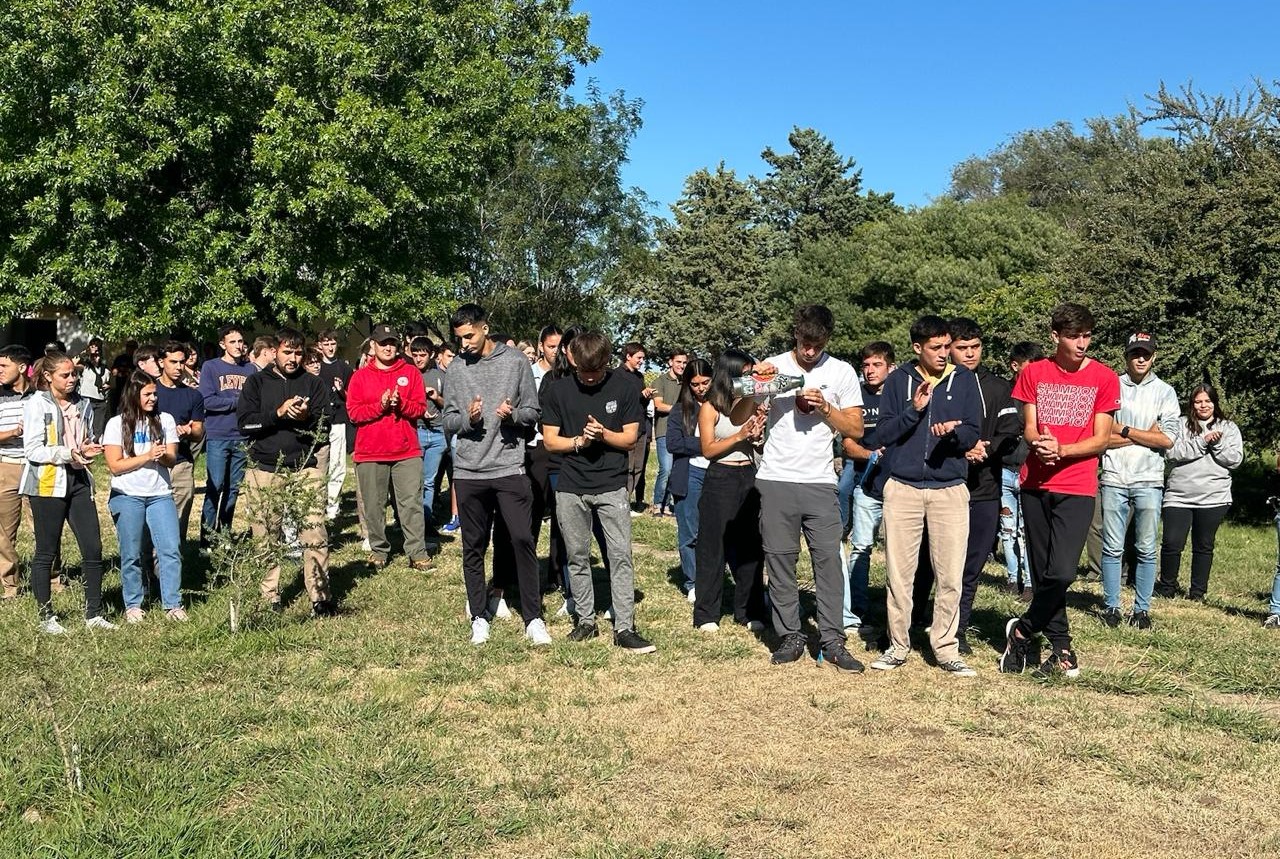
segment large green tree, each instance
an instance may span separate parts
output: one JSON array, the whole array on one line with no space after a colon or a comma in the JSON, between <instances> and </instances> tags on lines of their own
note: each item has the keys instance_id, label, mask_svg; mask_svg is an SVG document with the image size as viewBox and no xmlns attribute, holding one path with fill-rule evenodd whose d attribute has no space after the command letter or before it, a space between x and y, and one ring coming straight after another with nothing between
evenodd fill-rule
<instances>
[{"instance_id":1,"label":"large green tree","mask_svg":"<svg viewBox=\"0 0 1280 859\"><path fill-rule=\"evenodd\" d=\"M657 231L657 253L634 263L632 276L618 286L620 300L616 306L629 317L621 321L624 332L641 338L658 356L675 347L690 349L701 355L714 355L729 345L758 350L763 344L762 333L766 324L765 261L765 229L760 224L759 203L749 187L721 163L714 172L700 169L686 179L683 195L672 207L674 221L661 224Z\"/></svg>"},{"instance_id":2,"label":"large green tree","mask_svg":"<svg viewBox=\"0 0 1280 859\"><path fill-rule=\"evenodd\" d=\"M554 139L561 123L582 121L563 99L578 67L595 59L585 16L570 12L570 0L351 0L13 0L0 18L0 267L0 312L12 314L50 305L70 306L106 334L152 333L180 325L200 331L228 319L349 321L366 314L404 318L438 313L468 283L479 185L501 163L512 163L520 141Z\"/></svg>"}]
</instances>

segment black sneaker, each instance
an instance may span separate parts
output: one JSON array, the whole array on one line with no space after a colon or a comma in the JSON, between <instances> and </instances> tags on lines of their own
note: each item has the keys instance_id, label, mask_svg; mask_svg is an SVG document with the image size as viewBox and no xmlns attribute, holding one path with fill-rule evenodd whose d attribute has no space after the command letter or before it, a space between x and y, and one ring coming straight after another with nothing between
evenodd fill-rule
<instances>
[{"instance_id":1,"label":"black sneaker","mask_svg":"<svg viewBox=\"0 0 1280 859\"><path fill-rule=\"evenodd\" d=\"M314 618L325 618L337 616L338 612L335 604L329 600L320 600L313 603L311 616Z\"/></svg>"},{"instance_id":2,"label":"black sneaker","mask_svg":"<svg viewBox=\"0 0 1280 859\"><path fill-rule=\"evenodd\" d=\"M973 651L972 647L968 642L965 634L960 634L957 641L959 654L963 656L968 656L972 655Z\"/></svg>"},{"instance_id":3,"label":"black sneaker","mask_svg":"<svg viewBox=\"0 0 1280 859\"><path fill-rule=\"evenodd\" d=\"M906 659L896 655L892 648L887 648L871 665L872 669L884 671L890 671L898 669L906 663Z\"/></svg>"},{"instance_id":4,"label":"black sneaker","mask_svg":"<svg viewBox=\"0 0 1280 859\"><path fill-rule=\"evenodd\" d=\"M1152 621L1147 611L1135 611L1130 616L1128 622L1130 627L1134 627L1140 630L1148 630L1152 628Z\"/></svg>"},{"instance_id":5,"label":"black sneaker","mask_svg":"<svg viewBox=\"0 0 1280 859\"><path fill-rule=\"evenodd\" d=\"M580 621L575 626L573 630L568 634L567 638L569 641L580 642L595 638L599 636L599 631L596 623Z\"/></svg>"},{"instance_id":6,"label":"black sneaker","mask_svg":"<svg viewBox=\"0 0 1280 859\"><path fill-rule=\"evenodd\" d=\"M864 669L864 664L851 655L843 644L837 644L822 650L821 655L824 662L831 665L838 671L854 673L862 673Z\"/></svg>"},{"instance_id":7,"label":"black sneaker","mask_svg":"<svg viewBox=\"0 0 1280 859\"><path fill-rule=\"evenodd\" d=\"M1121 623L1123 618L1118 608L1105 608L1098 611L1097 615L1100 621L1106 626L1113 629L1118 627Z\"/></svg>"},{"instance_id":8,"label":"black sneaker","mask_svg":"<svg viewBox=\"0 0 1280 859\"><path fill-rule=\"evenodd\" d=\"M1170 599L1176 598L1177 593L1177 589L1175 585L1157 584L1154 588L1153 592L1155 596Z\"/></svg>"},{"instance_id":9,"label":"black sneaker","mask_svg":"<svg viewBox=\"0 0 1280 859\"><path fill-rule=\"evenodd\" d=\"M1015 634L1020 618L1011 618L1006 624L1006 647L998 660L998 668L1001 673L1022 673L1026 667L1027 653L1031 640L1019 637Z\"/></svg>"},{"instance_id":10,"label":"black sneaker","mask_svg":"<svg viewBox=\"0 0 1280 859\"><path fill-rule=\"evenodd\" d=\"M776 650L771 655L770 662L775 665L792 663L801 658L806 653L806 640L803 634L797 633L792 633L784 636Z\"/></svg>"},{"instance_id":11,"label":"black sneaker","mask_svg":"<svg viewBox=\"0 0 1280 859\"><path fill-rule=\"evenodd\" d=\"M1050 656L1034 673L1036 677L1046 679L1050 677L1055 673L1060 673L1068 679L1077 679L1080 674L1079 660L1073 649L1065 651L1054 651Z\"/></svg>"},{"instance_id":12,"label":"black sneaker","mask_svg":"<svg viewBox=\"0 0 1280 859\"><path fill-rule=\"evenodd\" d=\"M268 607L271 612L278 615L283 613L284 607L280 601L273 601L268 603Z\"/></svg>"},{"instance_id":13,"label":"black sneaker","mask_svg":"<svg viewBox=\"0 0 1280 859\"><path fill-rule=\"evenodd\" d=\"M939 668L951 676L960 677L973 677L977 676L977 672L962 660L957 659L951 661L939 663Z\"/></svg>"},{"instance_id":14,"label":"black sneaker","mask_svg":"<svg viewBox=\"0 0 1280 859\"><path fill-rule=\"evenodd\" d=\"M656 652L656 646L644 638L633 629L626 629L614 633L614 644L629 653L638 654L647 654Z\"/></svg>"}]
</instances>

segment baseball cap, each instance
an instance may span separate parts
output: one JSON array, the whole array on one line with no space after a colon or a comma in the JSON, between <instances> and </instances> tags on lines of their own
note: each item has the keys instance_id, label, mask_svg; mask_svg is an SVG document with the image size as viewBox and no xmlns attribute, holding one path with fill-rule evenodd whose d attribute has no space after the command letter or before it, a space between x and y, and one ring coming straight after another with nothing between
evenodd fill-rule
<instances>
[{"instance_id":1,"label":"baseball cap","mask_svg":"<svg viewBox=\"0 0 1280 859\"><path fill-rule=\"evenodd\" d=\"M399 341L400 337L396 329L385 323L374 326L369 339L377 343L383 343L389 340Z\"/></svg>"},{"instance_id":2,"label":"baseball cap","mask_svg":"<svg viewBox=\"0 0 1280 859\"><path fill-rule=\"evenodd\" d=\"M1132 351L1141 349L1154 353L1157 348L1156 340L1154 336L1143 331L1139 331L1132 334L1128 339L1125 351L1126 356Z\"/></svg>"}]
</instances>

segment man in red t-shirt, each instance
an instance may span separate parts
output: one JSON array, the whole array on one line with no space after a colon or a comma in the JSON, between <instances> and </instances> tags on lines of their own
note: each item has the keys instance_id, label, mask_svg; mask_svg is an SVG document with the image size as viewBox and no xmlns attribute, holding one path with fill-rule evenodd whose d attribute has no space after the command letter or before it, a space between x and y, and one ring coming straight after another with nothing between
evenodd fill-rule
<instances>
[{"instance_id":1,"label":"man in red t-shirt","mask_svg":"<svg viewBox=\"0 0 1280 859\"><path fill-rule=\"evenodd\" d=\"M1115 372L1085 356L1095 322L1090 310L1078 304L1058 305L1051 315L1051 336L1056 350L1051 358L1028 364L1018 376L1012 397L1024 404L1024 435L1030 450L1021 472L1025 527L1033 584L1033 599L1021 618L1011 618L1006 625L1007 645L997 664L1002 672L1022 673L1034 637L1044 631L1053 647L1041 671L1061 670L1068 677L1079 676L1079 661L1072 647L1065 599L1075 574L1093 514L1099 457L1109 444L1114 412L1120 408L1119 379Z\"/></svg>"}]
</instances>

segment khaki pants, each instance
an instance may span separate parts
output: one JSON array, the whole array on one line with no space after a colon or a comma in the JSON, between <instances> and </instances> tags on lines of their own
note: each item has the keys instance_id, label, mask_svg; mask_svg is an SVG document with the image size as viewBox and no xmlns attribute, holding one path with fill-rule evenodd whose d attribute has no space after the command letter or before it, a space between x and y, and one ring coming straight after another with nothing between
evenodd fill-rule
<instances>
[{"instance_id":1,"label":"khaki pants","mask_svg":"<svg viewBox=\"0 0 1280 859\"><path fill-rule=\"evenodd\" d=\"M920 547L927 524L930 558L936 578L936 591L929 643L939 663L958 659L959 607L969 528L969 490L964 484L942 489L919 489L890 478L885 485L883 516L886 542L887 606L890 646L894 656L904 659L910 650L909 633L913 602L913 588L919 560Z\"/></svg>"},{"instance_id":2,"label":"khaki pants","mask_svg":"<svg viewBox=\"0 0 1280 859\"><path fill-rule=\"evenodd\" d=\"M22 503L18 491L22 468L21 464L0 462L0 584L3 588L3 598L9 599L17 596L19 583L17 556L17 535L21 517Z\"/></svg>"},{"instance_id":3,"label":"khaki pants","mask_svg":"<svg viewBox=\"0 0 1280 859\"><path fill-rule=\"evenodd\" d=\"M190 462L180 462L175 464L171 470L172 493L178 514L180 544L187 539L189 521L193 504L195 483L194 478L194 464Z\"/></svg>"},{"instance_id":4,"label":"khaki pants","mask_svg":"<svg viewBox=\"0 0 1280 859\"><path fill-rule=\"evenodd\" d=\"M329 599L327 534L324 518L324 502L322 477L318 469L310 468L298 472L309 492L315 492L315 502L309 507L313 512L303 524L299 537L303 550L303 574L306 588L312 603ZM255 537L270 535L281 539L283 523L278 509L273 513L261 494L286 480L283 475L252 468L245 471L245 485L247 497L240 509L252 518L250 526ZM264 600L274 603L279 600L280 567L276 565L269 570L261 585L261 593Z\"/></svg>"}]
</instances>

